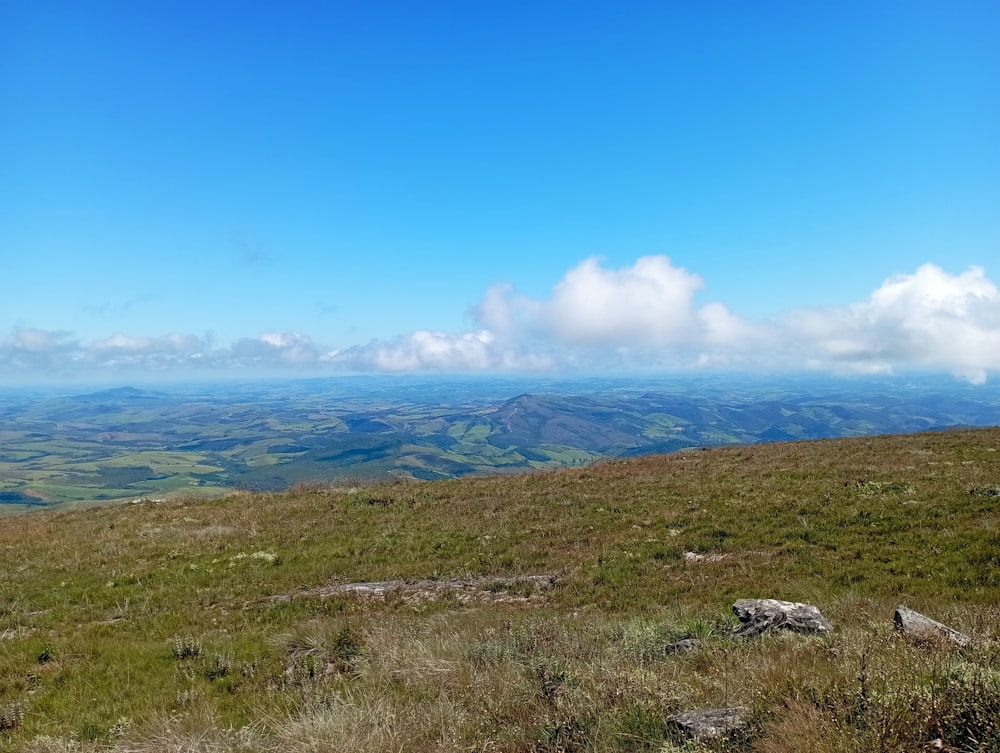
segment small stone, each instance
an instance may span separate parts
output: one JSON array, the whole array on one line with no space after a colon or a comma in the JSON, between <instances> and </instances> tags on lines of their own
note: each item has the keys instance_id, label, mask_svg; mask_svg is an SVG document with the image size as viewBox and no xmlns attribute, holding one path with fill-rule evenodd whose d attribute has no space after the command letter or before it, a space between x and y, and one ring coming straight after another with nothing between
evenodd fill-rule
<instances>
[{"instance_id":1,"label":"small stone","mask_svg":"<svg viewBox=\"0 0 1000 753\"><path fill-rule=\"evenodd\" d=\"M701 645L701 641L694 638L684 638L671 643L664 647L664 652L667 654L679 653L693 650L697 648Z\"/></svg>"},{"instance_id":2,"label":"small stone","mask_svg":"<svg viewBox=\"0 0 1000 753\"><path fill-rule=\"evenodd\" d=\"M726 559L728 555L720 553L708 554L703 554L691 551L685 551L682 556L686 562L717 562Z\"/></svg>"},{"instance_id":3,"label":"small stone","mask_svg":"<svg viewBox=\"0 0 1000 753\"><path fill-rule=\"evenodd\" d=\"M675 715L668 720L691 737L700 740L720 738L740 730L746 723L746 709L742 707L694 710Z\"/></svg>"}]
</instances>

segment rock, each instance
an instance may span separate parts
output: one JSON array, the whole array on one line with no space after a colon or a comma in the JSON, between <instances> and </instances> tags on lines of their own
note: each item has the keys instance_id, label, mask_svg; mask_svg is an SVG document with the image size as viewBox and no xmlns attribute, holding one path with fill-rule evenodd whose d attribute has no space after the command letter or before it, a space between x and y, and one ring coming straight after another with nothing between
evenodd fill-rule
<instances>
[{"instance_id":1,"label":"rock","mask_svg":"<svg viewBox=\"0 0 1000 753\"><path fill-rule=\"evenodd\" d=\"M532 604L544 600L546 592L552 589L557 583L556 575L525 575L487 578L406 581L402 580L344 583L270 597L275 601L287 601L296 596L307 596L323 598L342 597L383 600L395 598L404 603L419 603L450 596L460 603L517 603Z\"/></svg>"},{"instance_id":2,"label":"rock","mask_svg":"<svg viewBox=\"0 0 1000 753\"><path fill-rule=\"evenodd\" d=\"M971 637L906 607L898 606L894 613L894 622L897 630L908 636L921 641L936 642L951 641L963 647L971 643Z\"/></svg>"},{"instance_id":3,"label":"rock","mask_svg":"<svg viewBox=\"0 0 1000 753\"><path fill-rule=\"evenodd\" d=\"M729 555L720 553L710 554L703 554L691 551L685 551L682 556L686 562L717 562L726 559Z\"/></svg>"},{"instance_id":4,"label":"rock","mask_svg":"<svg viewBox=\"0 0 1000 753\"><path fill-rule=\"evenodd\" d=\"M678 727L691 737L700 740L719 738L740 730L745 726L747 713L745 707L734 707L730 708L693 710L670 717L668 721Z\"/></svg>"},{"instance_id":5,"label":"rock","mask_svg":"<svg viewBox=\"0 0 1000 753\"><path fill-rule=\"evenodd\" d=\"M804 633L827 633L833 628L817 607L809 604L790 602L773 599L740 599L733 604L733 611L743 624L733 634L743 637L753 637L769 632L780 630L787 630Z\"/></svg>"},{"instance_id":6,"label":"rock","mask_svg":"<svg viewBox=\"0 0 1000 753\"><path fill-rule=\"evenodd\" d=\"M701 642L700 640L693 638L684 638L671 643L664 647L664 652L667 654L679 653L693 650L700 646Z\"/></svg>"}]
</instances>

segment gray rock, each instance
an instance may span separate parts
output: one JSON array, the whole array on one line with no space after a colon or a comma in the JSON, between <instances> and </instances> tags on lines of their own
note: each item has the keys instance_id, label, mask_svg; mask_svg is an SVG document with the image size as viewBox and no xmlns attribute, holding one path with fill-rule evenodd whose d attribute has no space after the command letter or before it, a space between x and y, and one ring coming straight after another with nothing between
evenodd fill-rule
<instances>
[{"instance_id":1,"label":"gray rock","mask_svg":"<svg viewBox=\"0 0 1000 753\"><path fill-rule=\"evenodd\" d=\"M746 723L746 709L742 707L693 710L672 716L667 720L691 737L699 740L712 739L726 736L743 728Z\"/></svg>"},{"instance_id":2,"label":"gray rock","mask_svg":"<svg viewBox=\"0 0 1000 753\"><path fill-rule=\"evenodd\" d=\"M725 559L730 555L721 553L711 554L705 554L689 551L685 551L683 554L683 559L687 562L717 562Z\"/></svg>"},{"instance_id":3,"label":"gray rock","mask_svg":"<svg viewBox=\"0 0 1000 753\"><path fill-rule=\"evenodd\" d=\"M735 602L732 609L742 624L733 634L743 637L752 637L780 630L786 630L803 633L827 633L833 628L817 607L809 604L790 602L773 599L742 599Z\"/></svg>"},{"instance_id":4,"label":"gray rock","mask_svg":"<svg viewBox=\"0 0 1000 753\"><path fill-rule=\"evenodd\" d=\"M685 638L672 642L664 647L664 652L667 654L679 653L693 650L700 646L701 641L695 638Z\"/></svg>"},{"instance_id":5,"label":"gray rock","mask_svg":"<svg viewBox=\"0 0 1000 753\"><path fill-rule=\"evenodd\" d=\"M524 575L486 578L434 580L430 579L411 581L400 580L342 583L270 597L275 601L287 601L293 598L307 596L325 598L348 596L363 599L384 600L397 597L402 603L421 603L448 596L462 603L536 603L544 600L546 592L552 589L557 583L556 575Z\"/></svg>"},{"instance_id":6,"label":"gray rock","mask_svg":"<svg viewBox=\"0 0 1000 753\"><path fill-rule=\"evenodd\" d=\"M971 637L906 607L898 606L894 613L894 622L897 630L908 636L921 641L934 642L950 641L963 647L971 644Z\"/></svg>"}]
</instances>

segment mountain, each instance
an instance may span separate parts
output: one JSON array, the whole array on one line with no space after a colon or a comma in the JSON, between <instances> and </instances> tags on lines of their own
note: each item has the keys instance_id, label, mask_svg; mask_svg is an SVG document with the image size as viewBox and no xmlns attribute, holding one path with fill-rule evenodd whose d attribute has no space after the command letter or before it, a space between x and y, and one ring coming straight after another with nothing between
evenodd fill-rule
<instances>
[{"instance_id":1,"label":"mountain","mask_svg":"<svg viewBox=\"0 0 1000 753\"><path fill-rule=\"evenodd\" d=\"M522 394L500 405L490 416L490 442L496 446L506 448L524 447L529 448L545 445L567 446L601 454L618 454L624 450L644 445L645 421L633 412L600 402L590 397Z\"/></svg>"},{"instance_id":2,"label":"mountain","mask_svg":"<svg viewBox=\"0 0 1000 753\"><path fill-rule=\"evenodd\" d=\"M45 505L183 495L211 495L226 489L275 491L300 483L341 479L413 478L426 480L581 466L602 458L678 451L684 448L909 432L952 427L1000 424L1000 391L991 385L973 386L931 379L827 380L702 377L682 379L600 379L576 381L492 379L345 378L291 382L161 386L155 390L126 387L97 391L0 393L0 503L9 511Z\"/></svg>"}]
</instances>

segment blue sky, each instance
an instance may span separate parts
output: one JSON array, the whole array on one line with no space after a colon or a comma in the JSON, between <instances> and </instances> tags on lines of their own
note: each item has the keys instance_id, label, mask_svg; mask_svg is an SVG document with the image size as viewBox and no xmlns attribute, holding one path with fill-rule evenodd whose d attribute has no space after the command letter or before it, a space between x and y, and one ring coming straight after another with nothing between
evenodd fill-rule
<instances>
[{"instance_id":1,"label":"blue sky","mask_svg":"<svg viewBox=\"0 0 1000 753\"><path fill-rule=\"evenodd\" d=\"M694 3L532 2L68 2L0 0L0 382L375 371L554 372L752 368L864 373L931 369L980 383L1000 369L1000 10L995 2Z\"/></svg>"}]
</instances>

